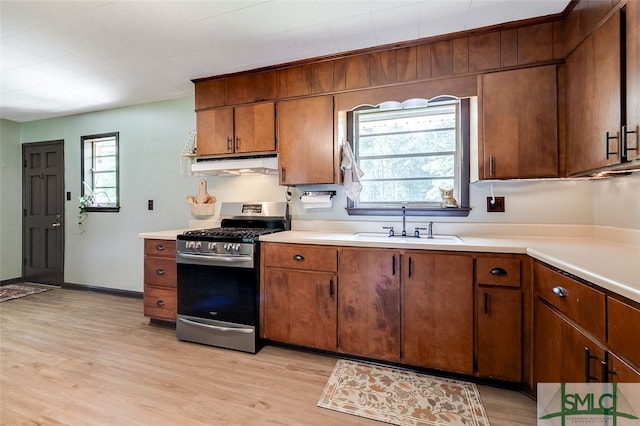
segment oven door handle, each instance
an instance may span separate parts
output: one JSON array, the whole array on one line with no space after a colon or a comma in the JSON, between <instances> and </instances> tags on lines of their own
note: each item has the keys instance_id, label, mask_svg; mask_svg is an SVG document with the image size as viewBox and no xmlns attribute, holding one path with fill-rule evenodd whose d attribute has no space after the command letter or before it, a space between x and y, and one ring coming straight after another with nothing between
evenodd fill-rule
<instances>
[{"instance_id":1,"label":"oven door handle","mask_svg":"<svg viewBox=\"0 0 640 426\"><path fill-rule=\"evenodd\" d=\"M199 260L208 260L206 259L217 260L232 263L250 262L252 258L249 256L235 256L213 255L203 255L183 253L178 252L177 257L181 258Z\"/></svg>"},{"instance_id":2,"label":"oven door handle","mask_svg":"<svg viewBox=\"0 0 640 426\"><path fill-rule=\"evenodd\" d=\"M182 318L178 318L178 321L205 328L213 329L218 331L225 332L232 332L245 334L249 334L254 333L254 329L250 328L246 328L224 327L206 324Z\"/></svg>"}]
</instances>

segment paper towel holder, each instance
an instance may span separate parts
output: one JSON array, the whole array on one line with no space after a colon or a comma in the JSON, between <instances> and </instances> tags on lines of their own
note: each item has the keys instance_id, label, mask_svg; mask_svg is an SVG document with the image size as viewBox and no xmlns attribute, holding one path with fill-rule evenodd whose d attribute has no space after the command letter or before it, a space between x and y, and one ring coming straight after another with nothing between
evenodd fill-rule
<instances>
[{"instance_id":1,"label":"paper towel holder","mask_svg":"<svg viewBox=\"0 0 640 426\"><path fill-rule=\"evenodd\" d=\"M300 199L302 199L302 197L309 196L314 196L329 195L331 200L336 194L336 191L305 191L300 195Z\"/></svg>"}]
</instances>

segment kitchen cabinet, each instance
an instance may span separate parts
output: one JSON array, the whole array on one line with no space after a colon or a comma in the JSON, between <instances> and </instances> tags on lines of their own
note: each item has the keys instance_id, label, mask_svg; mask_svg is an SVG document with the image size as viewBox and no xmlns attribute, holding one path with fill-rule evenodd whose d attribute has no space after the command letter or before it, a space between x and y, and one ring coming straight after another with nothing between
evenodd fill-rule
<instances>
[{"instance_id":1,"label":"kitchen cabinet","mask_svg":"<svg viewBox=\"0 0 640 426\"><path fill-rule=\"evenodd\" d=\"M640 21L637 2L627 2L626 6L612 14L598 27L566 58L566 86L567 176L592 173L599 170L611 168L635 168L639 166L638 129L640 118L640 94L638 26Z\"/></svg>"},{"instance_id":2,"label":"kitchen cabinet","mask_svg":"<svg viewBox=\"0 0 640 426\"><path fill-rule=\"evenodd\" d=\"M614 294L606 294L593 286L546 266L539 262L534 262L534 282L536 294L534 318L534 352L535 378L536 382L600 382L604 381L621 382L637 382L640 378L639 362L640 358L640 342L632 337L640 334L640 308L624 301Z\"/></svg>"},{"instance_id":3,"label":"kitchen cabinet","mask_svg":"<svg viewBox=\"0 0 640 426\"><path fill-rule=\"evenodd\" d=\"M477 371L479 376L516 382L523 380L522 370L523 359L522 348L523 327L522 314L521 269L519 257L482 257L476 260L477 346Z\"/></svg>"},{"instance_id":4,"label":"kitchen cabinet","mask_svg":"<svg viewBox=\"0 0 640 426\"><path fill-rule=\"evenodd\" d=\"M267 153L272 153L276 151L275 131L275 103L269 102L217 109L203 110L197 111L197 152L198 156L209 155L234 154Z\"/></svg>"},{"instance_id":5,"label":"kitchen cabinet","mask_svg":"<svg viewBox=\"0 0 640 426\"><path fill-rule=\"evenodd\" d=\"M277 125L278 145L279 181L281 185L328 184L336 183L335 174L334 112L333 96L326 95L282 101L277 104L278 112Z\"/></svg>"},{"instance_id":6,"label":"kitchen cabinet","mask_svg":"<svg viewBox=\"0 0 640 426\"><path fill-rule=\"evenodd\" d=\"M636 165L640 159L640 2L636 1L628 1L624 10L626 22L626 67L625 71L626 77L626 119L624 131L625 144L625 149L627 157L627 161L633 161Z\"/></svg>"},{"instance_id":7,"label":"kitchen cabinet","mask_svg":"<svg viewBox=\"0 0 640 426\"><path fill-rule=\"evenodd\" d=\"M535 374L537 383L548 382L554 383L563 382L568 383L591 382L601 381L601 363L605 358L605 350L602 346L556 311L551 308L539 298L535 302L535 319L536 317L534 344L535 348Z\"/></svg>"},{"instance_id":8,"label":"kitchen cabinet","mask_svg":"<svg viewBox=\"0 0 640 426\"><path fill-rule=\"evenodd\" d=\"M409 251L403 255L402 272L402 350L402 362L413 365L471 374L473 373L473 257L463 254L442 254L429 252Z\"/></svg>"},{"instance_id":9,"label":"kitchen cabinet","mask_svg":"<svg viewBox=\"0 0 640 426\"><path fill-rule=\"evenodd\" d=\"M337 319L337 252L336 248L272 243L266 243L262 245L264 266L262 308L263 318L262 337L270 340L312 348L335 351L337 339L336 329Z\"/></svg>"},{"instance_id":10,"label":"kitchen cabinet","mask_svg":"<svg viewBox=\"0 0 640 426\"><path fill-rule=\"evenodd\" d=\"M480 101L481 109L481 134L482 140L479 178L484 179L530 178L559 177L558 115L556 65L543 66L484 74L480 77L481 87Z\"/></svg>"},{"instance_id":11,"label":"kitchen cabinet","mask_svg":"<svg viewBox=\"0 0 640 426\"><path fill-rule=\"evenodd\" d=\"M176 322L177 300L177 271L175 258L176 246L175 241L168 240L148 239L144 239L144 315L154 320Z\"/></svg>"},{"instance_id":12,"label":"kitchen cabinet","mask_svg":"<svg viewBox=\"0 0 640 426\"><path fill-rule=\"evenodd\" d=\"M400 252L392 250L349 248L340 248L338 278L339 282L338 301L338 351L349 354L389 361L400 361Z\"/></svg>"}]
</instances>

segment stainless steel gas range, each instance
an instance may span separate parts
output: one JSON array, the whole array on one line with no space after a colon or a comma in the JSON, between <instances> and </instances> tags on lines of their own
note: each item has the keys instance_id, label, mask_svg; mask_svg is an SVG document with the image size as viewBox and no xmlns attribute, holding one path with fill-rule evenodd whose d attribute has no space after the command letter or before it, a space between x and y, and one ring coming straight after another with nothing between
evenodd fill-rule
<instances>
[{"instance_id":1,"label":"stainless steel gas range","mask_svg":"<svg viewBox=\"0 0 640 426\"><path fill-rule=\"evenodd\" d=\"M290 229L287 202L234 202L221 204L221 227L188 231L177 237L176 255L177 269L177 292L178 298L176 332L177 339L253 353L260 349L258 334L259 330L258 317L259 295L259 236Z\"/></svg>"}]
</instances>

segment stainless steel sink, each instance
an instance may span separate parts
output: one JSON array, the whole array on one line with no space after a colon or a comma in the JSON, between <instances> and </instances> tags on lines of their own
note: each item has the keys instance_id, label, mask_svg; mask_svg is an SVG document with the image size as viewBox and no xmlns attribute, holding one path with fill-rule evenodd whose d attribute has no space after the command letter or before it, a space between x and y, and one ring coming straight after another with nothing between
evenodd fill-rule
<instances>
[{"instance_id":1,"label":"stainless steel sink","mask_svg":"<svg viewBox=\"0 0 640 426\"><path fill-rule=\"evenodd\" d=\"M367 241L374 242L397 243L408 243L424 245L435 244L442 244L444 245L449 244L454 245L463 244L464 242L460 237L453 235L434 235L433 238L429 238L425 235L421 235L420 238L409 236L395 236L389 237L388 233L368 233L365 232L361 233L357 233L350 237L349 239L353 241Z\"/></svg>"}]
</instances>

